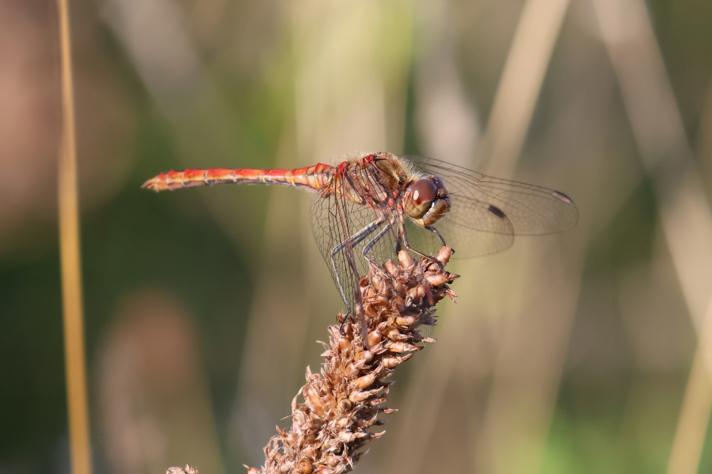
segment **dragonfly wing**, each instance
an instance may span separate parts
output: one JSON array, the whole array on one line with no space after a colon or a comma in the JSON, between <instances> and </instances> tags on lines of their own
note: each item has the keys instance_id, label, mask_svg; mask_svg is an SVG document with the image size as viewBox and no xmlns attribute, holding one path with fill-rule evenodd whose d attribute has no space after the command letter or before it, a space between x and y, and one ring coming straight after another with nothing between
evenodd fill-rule
<instances>
[{"instance_id":1,"label":"dragonfly wing","mask_svg":"<svg viewBox=\"0 0 712 474\"><path fill-rule=\"evenodd\" d=\"M417 166L427 173L441 177L453 200L451 211L454 220L461 225L486 232L492 232L487 221L479 222L474 220L470 209L493 206L502 211L511 221L515 235L541 235L564 231L574 227L578 219L578 211L572 199L565 193L544 187L490 176L434 159L428 159L417 163Z\"/></svg>"},{"instance_id":2,"label":"dragonfly wing","mask_svg":"<svg viewBox=\"0 0 712 474\"><path fill-rule=\"evenodd\" d=\"M471 206L467 211L468 219L458 219L460 213L448 212L436 223L435 227L442 236L446 243L455 250L455 257L472 257L492 254L508 249L514 242L514 231L512 223L506 215L490 210L486 204L474 205L468 201L460 204ZM409 239L413 247L425 254L434 255L442 244L436 234L410 222L406 228ZM452 210L458 206L457 198L453 203L451 199ZM477 222L476 227L470 224Z\"/></svg>"},{"instance_id":3,"label":"dragonfly wing","mask_svg":"<svg viewBox=\"0 0 712 474\"><path fill-rule=\"evenodd\" d=\"M450 210L435 226L455 249L462 248L460 255L476 256L498 252L510 246L515 235L542 235L559 232L572 228L578 220L578 211L572 199L564 193L540 186L494 177L438 160L426 159L415 162L415 166L427 174L436 175L442 179L449 193L451 204Z\"/></svg>"},{"instance_id":4,"label":"dragonfly wing","mask_svg":"<svg viewBox=\"0 0 712 474\"><path fill-rule=\"evenodd\" d=\"M383 230L385 223L379 225L357 242L352 242L351 239L372 224L384 218L384 214L369 206L354 200L351 196L351 184L354 180L367 179L368 170L363 170L364 177L352 171L350 180L337 176L314 202L312 208L312 227L315 240L336 285L341 288L349 309L353 309L359 278L368 272L367 260L363 256L363 248L371 242ZM397 238L396 229L391 228L381 235L377 241L373 242L370 254L378 263L382 263L388 258L394 258ZM343 248L334 252L339 246Z\"/></svg>"}]
</instances>

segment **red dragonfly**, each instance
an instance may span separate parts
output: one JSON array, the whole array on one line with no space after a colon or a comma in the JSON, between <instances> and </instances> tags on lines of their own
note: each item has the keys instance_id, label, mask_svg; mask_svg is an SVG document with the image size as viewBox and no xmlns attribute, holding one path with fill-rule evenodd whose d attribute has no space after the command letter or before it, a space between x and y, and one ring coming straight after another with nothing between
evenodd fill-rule
<instances>
[{"instance_id":1,"label":"red dragonfly","mask_svg":"<svg viewBox=\"0 0 712 474\"><path fill-rule=\"evenodd\" d=\"M478 256L502 251L512 245L515 235L541 235L563 231L574 226L578 219L578 211L572 199L564 193L539 186L492 177L438 160L430 159L414 162L386 151L360 155L334 166L322 163L295 169L191 169L161 173L144 183L143 187L157 192L218 184L277 184L303 188L318 193L312 212L312 226L316 240L347 309L352 310L358 300L356 292L358 281L369 265L380 263L403 248L422 256L432 255L439 245L448 245L454 248L459 256Z\"/></svg>"}]
</instances>

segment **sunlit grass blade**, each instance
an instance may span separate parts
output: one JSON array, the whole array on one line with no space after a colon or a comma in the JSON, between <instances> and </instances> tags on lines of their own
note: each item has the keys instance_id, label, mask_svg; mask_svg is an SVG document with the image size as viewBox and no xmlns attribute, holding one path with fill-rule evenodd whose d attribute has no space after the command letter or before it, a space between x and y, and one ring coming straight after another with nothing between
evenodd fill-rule
<instances>
[{"instance_id":1,"label":"sunlit grass blade","mask_svg":"<svg viewBox=\"0 0 712 474\"><path fill-rule=\"evenodd\" d=\"M61 63L61 81L63 122L59 153L58 184L59 229L65 356L65 376L67 393L71 468L73 474L91 474L91 460L85 361L80 252L75 125L69 11L68 0L58 0L59 35Z\"/></svg>"}]
</instances>

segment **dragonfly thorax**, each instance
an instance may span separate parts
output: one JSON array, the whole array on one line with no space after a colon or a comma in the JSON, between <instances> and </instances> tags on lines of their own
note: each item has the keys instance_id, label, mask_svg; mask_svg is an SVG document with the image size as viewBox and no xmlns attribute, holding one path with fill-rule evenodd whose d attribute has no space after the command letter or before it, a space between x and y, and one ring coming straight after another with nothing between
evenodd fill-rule
<instances>
[{"instance_id":1,"label":"dragonfly thorax","mask_svg":"<svg viewBox=\"0 0 712 474\"><path fill-rule=\"evenodd\" d=\"M450 208L450 204L447 190L441 180L435 176L424 176L410 183L407 187L403 202L403 207L406 214L418 224L424 227L428 227L438 221Z\"/></svg>"}]
</instances>

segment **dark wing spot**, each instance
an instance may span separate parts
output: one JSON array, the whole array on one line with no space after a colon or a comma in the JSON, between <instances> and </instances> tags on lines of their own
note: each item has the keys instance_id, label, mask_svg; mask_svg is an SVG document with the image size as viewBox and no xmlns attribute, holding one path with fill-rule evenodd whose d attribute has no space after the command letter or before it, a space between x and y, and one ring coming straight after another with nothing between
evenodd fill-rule
<instances>
[{"instance_id":1,"label":"dark wing spot","mask_svg":"<svg viewBox=\"0 0 712 474\"><path fill-rule=\"evenodd\" d=\"M573 201L571 197L564 193L559 191L553 191L552 194L555 197L568 204L573 204Z\"/></svg>"},{"instance_id":2,"label":"dark wing spot","mask_svg":"<svg viewBox=\"0 0 712 474\"><path fill-rule=\"evenodd\" d=\"M495 206L490 204L488 207L489 212L490 212L499 218L502 219L506 218L506 214L499 208Z\"/></svg>"}]
</instances>

